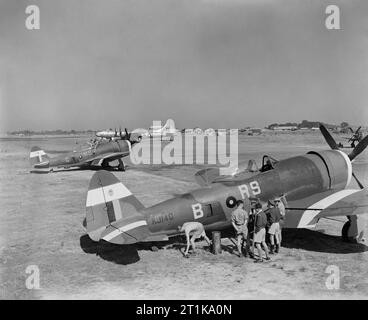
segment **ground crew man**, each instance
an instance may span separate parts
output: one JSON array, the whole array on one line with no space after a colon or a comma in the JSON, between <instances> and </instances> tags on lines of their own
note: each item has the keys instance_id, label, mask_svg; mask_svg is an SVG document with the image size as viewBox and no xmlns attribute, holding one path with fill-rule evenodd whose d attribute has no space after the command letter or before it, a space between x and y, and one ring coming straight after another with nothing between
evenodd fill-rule
<instances>
[{"instance_id":1,"label":"ground crew man","mask_svg":"<svg viewBox=\"0 0 368 320\"><path fill-rule=\"evenodd\" d=\"M237 208L232 212L231 217L231 221L233 226L235 230L237 241L238 256L241 257L242 251L242 247L245 240L246 243L246 248L245 257L247 257L249 251L249 247L248 230L247 225L248 221L249 213L245 210L243 201L241 200L236 201Z\"/></svg>"},{"instance_id":2,"label":"ground crew man","mask_svg":"<svg viewBox=\"0 0 368 320\"><path fill-rule=\"evenodd\" d=\"M276 235L278 238L279 247L281 246L282 238L282 227L284 222L285 216L285 206L280 197L276 197L274 200L275 207L279 209L280 214L279 227L278 231L276 234Z\"/></svg>"},{"instance_id":3,"label":"ground crew man","mask_svg":"<svg viewBox=\"0 0 368 320\"><path fill-rule=\"evenodd\" d=\"M210 246L211 245L211 241L210 240L206 235L203 224L199 222L193 222L195 221L191 222L187 222L182 225L183 226L178 226L178 230L181 232L185 232L187 245L184 255L185 257L189 257L188 255L190 244L192 247L193 252L195 252L195 240L203 237L207 242Z\"/></svg>"},{"instance_id":4,"label":"ground crew man","mask_svg":"<svg viewBox=\"0 0 368 320\"><path fill-rule=\"evenodd\" d=\"M268 207L267 212L268 224L269 226L268 231L270 242L270 254L278 253L279 251L279 244L280 246L279 239L280 227L279 222L282 217L279 208L274 205L275 204L270 201L268 201Z\"/></svg>"},{"instance_id":5,"label":"ground crew man","mask_svg":"<svg viewBox=\"0 0 368 320\"><path fill-rule=\"evenodd\" d=\"M255 206L258 202L259 204L259 199L254 197L250 197L252 198L249 198L250 202L250 208L248 222L248 226L247 224L248 230L248 235L247 240L250 245L251 240L252 242L253 240L253 244L251 252L250 250L249 253L251 258L254 258L254 238L255 218Z\"/></svg>"},{"instance_id":6,"label":"ground crew man","mask_svg":"<svg viewBox=\"0 0 368 320\"><path fill-rule=\"evenodd\" d=\"M258 251L259 257L255 262L263 262L261 244L262 246L266 256L265 260L270 260L269 256L268 255L268 250L267 246L265 242L265 238L266 232L265 228L267 224L267 217L265 213L262 209L262 207L261 203L256 203L255 206L255 222L254 239L255 245Z\"/></svg>"}]
</instances>

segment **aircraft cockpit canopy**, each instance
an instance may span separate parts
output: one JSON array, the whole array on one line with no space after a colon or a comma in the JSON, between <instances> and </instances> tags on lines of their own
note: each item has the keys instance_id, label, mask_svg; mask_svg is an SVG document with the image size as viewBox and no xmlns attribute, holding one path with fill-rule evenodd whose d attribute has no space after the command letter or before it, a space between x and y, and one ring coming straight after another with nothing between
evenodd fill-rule
<instances>
[{"instance_id":1,"label":"aircraft cockpit canopy","mask_svg":"<svg viewBox=\"0 0 368 320\"><path fill-rule=\"evenodd\" d=\"M274 169L274 165L279 161L274 158L270 156L266 155L264 155L262 161L262 166L260 170L260 172L266 172L266 171Z\"/></svg>"}]
</instances>

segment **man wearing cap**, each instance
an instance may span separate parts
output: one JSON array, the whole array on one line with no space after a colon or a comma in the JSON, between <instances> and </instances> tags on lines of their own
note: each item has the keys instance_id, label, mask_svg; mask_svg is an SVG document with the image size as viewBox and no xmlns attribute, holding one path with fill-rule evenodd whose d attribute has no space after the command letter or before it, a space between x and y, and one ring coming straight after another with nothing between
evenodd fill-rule
<instances>
[{"instance_id":1,"label":"man wearing cap","mask_svg":"<svg viewBox=\"0 0 368 320\"><path fill-rule=\"evenodd\" d=\"M232 212L231 217L231 221L234 228L236 234L237 242L238 256L241 257L242 251L242 247L244 243L245 240L246 243L246 247L245 256L247 256L249 251L249 247L248 232L247 225L248 221L249 213L245 210L243 201L241 200L236 201L237 208Z\"/></svg>"},{"instance_id":2,"label":"man wearing cap","mask_svg":"<svg viewBox=\"0 0 368 320\"><path fill-rule=\"evenodd\" d=\"M255 206L255 227L254 242L256 247L258 251L259 257L255 262L263 262L261 244L262 246L266 256L265 260L270 260L269 256L268 255L268 251L267 246L265 242L265 238L266 232L265 228L267 224L267 217L265 213L262 209L262 207L261 203L256 203Z\"/></svg>"},{"instance_id":3,"label":"man wearing cap","mask_svg":"<svg viewBox=\"0 0 368 320\"><path fill-rule=\"evenodd\" d=\"M269 200L268 203L267 215L268 223L269 227L267 233L268 231L270 242L270 254L278 253L279 249L279 239L280 227L279 222L282 217L279 208L275 206L273 202Z\"/></svg>"},{"instance_id":4,"label":"man wearing cap","mask_svg":"<svg viewBox=\"0 0 368 320\"><path fill-rule=\"evenodd\" d=\"M191 221L192 222L187 222L182 225L183 226L178 226L178 230L181 232L185 232L187 244L186 251L185 249L184 256L189 258L188 254L190 246L191 244L194 253L195 251L195 240L200 238L202 237L206 240L209 245L211 245L211 241L209 239L206 235L203 224L199 222Z\"/></svg>"}]
</instances>

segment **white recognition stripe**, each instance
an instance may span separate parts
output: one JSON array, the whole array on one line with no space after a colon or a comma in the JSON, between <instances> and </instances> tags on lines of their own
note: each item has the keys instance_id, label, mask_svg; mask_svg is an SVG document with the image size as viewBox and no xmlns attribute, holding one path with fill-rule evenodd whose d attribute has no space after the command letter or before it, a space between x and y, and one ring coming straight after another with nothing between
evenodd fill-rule
<instances>
[{"instance_id":1,"label":"white recognition stripe","mask_svg":"<svg viewBox=\"0 0 368 320\"><path fill-rule=\"evenodd\" d=\"M119 199L124 198L131 195L132 194L122 183L118 182L118 183L103 187L94 189L88 191L87 195L86 204L87 207L96 205L115 200Z\"/></svg>"},{"instance_id":2,"label":"white recognition stripe","mask_svg":"<svg viewBox=\"0 0 368 320\"><path fill-rule=\"evenodd\" d=\"M140 226L147 225L147 222L144 220L139 220L141 221L134 222L119 228L111 232L105 236L104 235L103 240L109 241L110 240L121 234L123 232L125 232L138 227Z\"/></svg>"},{"instance_id":3,"label":"white recognition stripe","mask_svg":"<svg viewBox=\"0 0 368 320\"><path fill-rule=\"evenodd\" d=\"M323 210L342 199L350 195L359 191L361 190L353 189L355 190L349 189L345 189L347 190L342 190L335 193L317 202L311 206L303 213L298 225L298 229L299 228L311 227L315 225L309 225L310 222ZM316 209L322 209L320 210L314 210ZM310 209L315 209L313 210L308 210Z\"/></svg>"},{"instance_id":4,"label":"white recognition stripe","mask_svg":"<svg viewBox=\"0 0 368 320\"><path fill-rule=\"evenodd\" d=\"M30 158L38 157L39 156L46 155L46 154L43 150L40 150L36 151L30 152Z\"/></svg>"}]
</instances>

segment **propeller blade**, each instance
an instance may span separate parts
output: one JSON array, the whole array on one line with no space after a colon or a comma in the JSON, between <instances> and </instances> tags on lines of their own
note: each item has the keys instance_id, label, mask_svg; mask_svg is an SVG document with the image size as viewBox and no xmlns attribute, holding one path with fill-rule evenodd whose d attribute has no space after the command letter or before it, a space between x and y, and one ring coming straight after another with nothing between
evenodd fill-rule
<instances>
[{"instance_id":1,"label":"propeller blade","mask_svg":"<svg viewBox=\"0 0 368 320\"><path fill-rule=\"evenodd\" d=\"M130 134L128 132L127 128L125 128L126 137L129 141L130 139Z\"/></svg>"},{"instance_id":2,"label":"propeller blade","mask_svg":"<svg viewBox=\"0 0 368 320\"><path fill-rule=\"evenodd\" d=\"M360 153L364 151L364 150L368 145L368 135L363 139L358 143L358 144L352 151L348 156L351 161L357 157Z\"/></svg>"},{"instance_id":3,"label":"propeller blade","mask_svg":"<svg viewBox=\"0 0 368 320\"><path fill-rule=\"evenodd\" d=\"M360 188L360 189L364 189L364 187L360 181L358 179L354 173L353 171L352 174L352 175L356 181Z\"/></svg>"},{"instance_id":4,"label":"propeller blade","mask_svg":"<svg viewBox=\"0 0 368 320\"><path fill-rule=\"evenodd\" d=\"M333 138L326 128L323 124L320 124L320 130L326 141L329 146L334 150L338 150L339 149L338 146Z\"/></svg>"},{"instance_id":5,"label":"propeller blade","mask_svg":"<svg viewBox=\"0 0 368 320\"><path fill-rule=\"evenodd\" d=\"M356 134L360 131L361 127L361 126L356 130L355 134Z\"/></svg>"}]
</instances>

